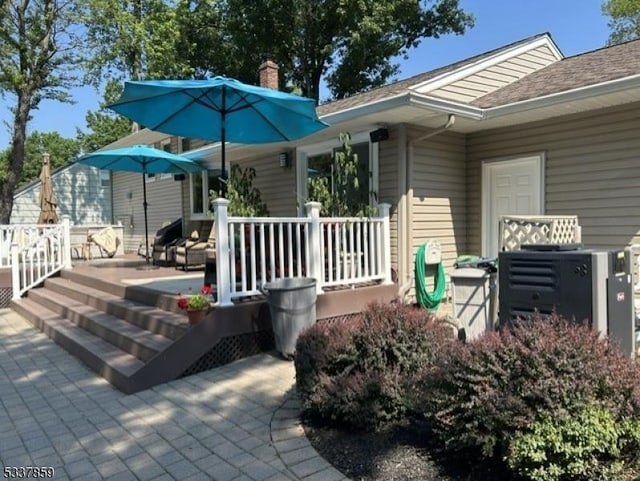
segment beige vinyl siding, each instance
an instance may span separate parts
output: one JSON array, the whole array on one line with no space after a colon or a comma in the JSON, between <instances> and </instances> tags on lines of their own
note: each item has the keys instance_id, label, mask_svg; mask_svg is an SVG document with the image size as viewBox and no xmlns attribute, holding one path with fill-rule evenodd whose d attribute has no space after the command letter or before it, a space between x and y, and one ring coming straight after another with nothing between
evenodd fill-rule
<instances>
[{"instance_id":1,"label":"beige vinyl siding","mask_svg":"<svg viewBox=\"0 0 640 481\"><path fill-rule=\"evenodd\" d=\"M295 172L295 153L289 152L290 167L280 167L279 160L280 151L251 158L244 159L240 162L233 161L232 164L240 163L243 168L251 166L256 169L256 176L254 180L254 186L260 190L262 199L267 205L271 217L292 217L297 215L297 208L295 190L296 181ZM185 219L190 219L190 203L189 180L183 182L184 186L181 196L183 204L183 215ZM185 225L184 230L189 228Z\"/></svg>"},{"instance_id":2,"label":"beige vinyl siding","mask_svg":"<svg viewBox=\"0 0 640 481\"><path fill-rule=\"evenodd\" d=\"M467 251L466 233L467 229L467 220L466 207L467 203L465 175L466 168L465 137L460 134L445 132L414 144L413 149L413 164L411 178L413 188L412 251L412 264L418 248L429 240L438 241L442 249L443 265L447 274L451 272L456 258ZM410 139L424 135L424 131L409 131ZM432 288L430 279L428 285Z\"/></svg>"},{"instance_id":3,"label":"beige vinyl siding","mask_svg":"<svg viewBox=\"0 0 640 481\"><path fill-rule=\"evenodd\" d=\"M536 48L504 61L442 87L432 91L428 94L447 99L467 103L494 91L519 79L558 60L548 46L544 45Z\"/></svg>"},{"instance_id":4,"label":"beige vinyl siding","mask_svg":"<svg viewBox=\"0 0 640 481\"><path fill-rule=\"evenodd\" d=\"M112 172L113 190L113 204L114 222L126 218L130 220L129 228L125 224L124 243L125 252L135 251L140 243L144 243L145 231L143 201L142 174L126 172ZM173 180L173 176L163 179L158 175L155 180L146 183L148 210L148 230L150 241L157 230L166 222L175 220L181 216L181 207L180 203L182 182Z\"/></svg>"},{"instance_id":5,"label":"beige vinyl siding","mask_svg":"<svg viewBox=\"0 0 640 481\"><path fill-rule=\"evenodd\" d=\"M589 114L579 114L507 128L472 134L468 138L468 236L470 251L479 254L481 247L481 161L517 157L540 152L545 153L545 215L574 214L578 216L585 246L597 248L617 248L640 241L640 103L599 110Z\"/></svg>"},{"instance_id":6,"label":"beige vinyl siding","mask_svg":"<svg viewBox=\"0 0 640 481\"><path fill-rule=\"evenodd\" d=\"M58 204L57 210L60 216L69 216L71 222L77 225L111 224L111 190L110 185L101 186L100 170L80 164L72 164L52 172L52 180ZM14 203L10 220L12 224L23 223L36 223L40 213L39 199L41 184L39 181L18 190L14 197Z\"/></svg>"},{"instance_id":7,"label":"beige vinyl siding","mask_svg":"<svg viewBox=\"0 0 640 481\"><path fill-rule=\"evenodd\" d=\"M296 189L296 171L295 156L293 152L289 152L289 157L290 167L280 167L279 158L280 151L277 152L264 154L259 157L242 161L242 166L253 166L256 170L256 177L254 181L254 186L260 190L262 200L266 203L271 217L293 217L297 216Z\"/></svg>"}]
</instances>

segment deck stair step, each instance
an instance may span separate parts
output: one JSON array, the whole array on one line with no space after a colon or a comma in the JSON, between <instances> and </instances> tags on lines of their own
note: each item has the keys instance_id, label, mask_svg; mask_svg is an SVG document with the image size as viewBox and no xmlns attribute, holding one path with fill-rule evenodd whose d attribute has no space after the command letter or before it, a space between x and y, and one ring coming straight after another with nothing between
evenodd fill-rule
<instances>
[{"instance_id":1,"label":"deck stair step","mask_svg":"<svg viewBox=\"0 0 640 481\"><path fill-rule=\"evenodd\" d=\"M98 310L93 307L49 289L33 289L29 294L29 298L57 314L64 317L73 323L143 361L148 361L171 344L172 340L161 335L153 333L112 315Z\"/></svg>"},{"instance_id":2,"label":"deck stair step","mask_svg":"<svg viewBox=\"0 0 640 481\"><path fill-rule=\"evenodd\" d=\"M70 298L116 317L141 328L174 340L182 336L188 328L185 320L185 316L147 305L138 303L101 290L86 286L69 279L60 277L54 277L46 280L45 287L59 294Z\"/></svg>"},{"instance_id":3,"label":"deck stair step","mask_svg":"<svg viewBox=\"0 0 640 481\"><path fill-rule=\"evenodd\" d=\"M136 303L154 307L167 311L177 313L181 312L176 305L175 294L165 293L160 292L147 288L143 285L127 284L112 281L106 276L101 278L99 269L95 269L91 272L88 272L76 269L64 270L61 273L61 278L74 282L83 286L83 288L90 288L120 298L127 299Z\"/></svg>"},{"instance_id":4,"label":"deck stair step","mask_svg":"<svg viewBox=\"0 0 640 481\"><path fill-rule=\"evenodd\" d=\"M264 315L264 301L250 301L231 307L216 307L198 325L189 325L186 315L177 308L177 294L143 285L146 279L154 279L152 272L127 268L96 267L88 265L62 271L58 276L47 278L43 285L29 290L25 297L11 301L11 306L16 312L89 367L125 393L134 393L210 367L231 358L248 355L263 347L271 326L270 319ZM172 271L163 273L167 281L164 285L187 284Z\"/></svg>"},{"instance_id":5,"label":"deck stair step","mask_svg":"<svg viewBox=\"0 0 640 481\"><path fill-rule=\"evenodd\" d=\"M13 302L12 306L15 310L65 349L82 360L88 366L125 392L131 392L128 379L144 366L144 362L110 343L91 333L74 323L30 298L23 298Z\"/></svg>"}]
</instances>

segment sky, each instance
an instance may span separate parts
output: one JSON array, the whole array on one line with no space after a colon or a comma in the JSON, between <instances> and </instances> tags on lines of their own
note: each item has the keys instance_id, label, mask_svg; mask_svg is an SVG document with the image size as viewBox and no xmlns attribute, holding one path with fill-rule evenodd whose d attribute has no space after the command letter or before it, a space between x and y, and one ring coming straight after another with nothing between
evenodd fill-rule
<instances>
[{"instance_id":1,"label":"sky","mask_svg":"<svg viewBox=\"0 0 640 481\"><path fill-rule=\"evenodd\" d=\"M462 36L449 35L436 39L424 39L419 47L410 51L408 60L400 59L401 69L398 79L402 79L476 55L543 32L549 32L564 56L570 56L600 48L605 45L609 32L607 25L608 18L601 14L602 0L460 0L462 7L476 17L475 27L469 30ZM76 102L72 105L49 101L41 102L39 109L32 112L33 119L28 125L28 133L36 130L42 132L58 131L63 137L75 138L77 127L86 131L85 115L87 111L97 109L101 95L91 86L72 90L71 94ZM11 119L8 99L0 99L0 150L7 148L10 140L10 130L6 123Z\"/></svg>"}]
</instances>

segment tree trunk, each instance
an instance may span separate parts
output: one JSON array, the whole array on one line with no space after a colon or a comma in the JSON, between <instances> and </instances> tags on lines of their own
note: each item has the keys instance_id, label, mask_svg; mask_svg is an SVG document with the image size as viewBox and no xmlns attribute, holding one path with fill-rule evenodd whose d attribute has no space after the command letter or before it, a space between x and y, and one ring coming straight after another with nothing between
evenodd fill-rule
<instances>
[{"instance_id":1,"label":"tree trunk","mask_svg":"<svg viewBox=\"0 0 640 481\"><path fill-rule=\"evenodd\" d=\"M6 180L1 189L0 196L0 225L9 224L13 205L13 200L15 189L19 181L23 168L25 154L26 126L31 108L31 95L21 94L18 98L18 103L16 112L14 118L14 127L9 155L9 167Z\"/></svg>"}]
</instances>

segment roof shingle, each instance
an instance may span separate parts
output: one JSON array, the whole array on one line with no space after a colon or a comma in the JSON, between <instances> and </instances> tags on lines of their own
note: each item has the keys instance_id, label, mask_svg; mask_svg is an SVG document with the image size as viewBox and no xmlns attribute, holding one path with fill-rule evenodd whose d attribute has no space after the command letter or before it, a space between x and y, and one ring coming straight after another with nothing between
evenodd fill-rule
<instances>
[{"instance_id":1,"label":"roof shingle","mask_svg":"<svg viewBox=\"0 0 640 481\"><path fill-rule=\"evenodd\" d=\"M395 96L406 92L410 87L435 78L439 76L473 64L486 59L490 57L532 41L548 34L542 33L484 53L444 66L440 68L422 73L375 89L321 105L317 106L317 112L320 117L333 113Z\"/></svg>"},{"instance_id":2,"label":"roof shingle","mask_svg":"<svg viewBox=\"0 0 640 481\"><path fill-rule=\"evenodd\" d=\"M626 43L604 48L562 59L528 75L496 91L487 94L473 101L472 105L487 108L494 107L545 96L640 74L640 40L634 40Z\"/></svg>"}]
</instances>

